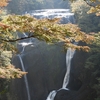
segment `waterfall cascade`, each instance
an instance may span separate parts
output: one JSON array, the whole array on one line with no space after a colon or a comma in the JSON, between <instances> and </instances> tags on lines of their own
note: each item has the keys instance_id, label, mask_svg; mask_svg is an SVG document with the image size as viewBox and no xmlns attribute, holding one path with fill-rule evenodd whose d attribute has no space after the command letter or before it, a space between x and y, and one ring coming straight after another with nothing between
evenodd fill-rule
<instances>
[{"instance_id":1,"label":"waterfall cascade","mask_svg":"<svg viewBox=\"0 0 100 100\"><path fill-rule=\"evenodd\" d=\"M23 55L25 47L32 44L32 42L30 38L29 42L22 42L17 44L22 46L22 48L21 54L18 54L17 56L18 56L21 64L22 70L23 71L25 72L26 71L24 67L24 64L22 60L21 55L22 53ZM24 75L24 79L27 93L28 100L31 100L29 88L27 77L28 76ZM29 37L24 33L23 33L24 37Z\"/></svg>"},{"instance_id":2,"label":"waterfall cascade","mask_svg":"<svg viewBox=\"0 0 100 100\"><path fill-rule=\"evenodd\" d=\"M75 23L75 21L73 16L74 14L69 12L71 11L68 9L48 9L50 10L46 9L41 9L43 10L36 10L32 12L31 11L31 15L35 17L40 19L45 18L51 18L49 19L56 18L62 18L60 23L66 24L67 23ZM71 49L70 47L67 51L66 56L66 69L67 67L66 71L67 70L64 78L62 88L56 91L54 90L50 92L46 100L54 100L55 94L56 96L57 91L60 91L62 89L68 90L68 88L66 88L69 82L70 73L71 61L71 60L73 57L75 50L71 50Z\"/></svg>"},{"instance_id":3,"label":"waterfall cascade","mask_svg":"<svg viewBox=\"0 0 100 100\"><path fill-rule=\"evenodd\" d=\"M60 24L61 23L66 24L67 23L71 23L69 22L74 23L75 23L75 21L74 16L73 18L74 13L70 13L70 10L68 9L42 9L40 10L35 10L30 12L30 16L31 15L39 19L48 18L48 19L57 18L61 18Z\"/></svg>"},{"instance_id":4,"label":"waterfall cascade","mask_svg":"<svg viewBox=\"0 0 100 100\"><path fill-rule=\"evenodd\" d=\"M57 92L63 89L65 90L69 90L70 89L66 88L69 82L70 75L71 63L71 59L72 59L75 52L75 50L73 50L70 48L68 48L66 55L66 70L67 70L64 78L62 88L58 89L60 90L54 91L54 90L50 92L46 100L54 100L55 95L56 97Z\"/></svg>"},{"instance_id":5,"label":"waterfall cascade","mask_svg":"<svg viewBox=\"0 0 100 100\"><path fill-rule=\"evenodd\" d=\"M28 76L24 75L24 79L26 87L28 100L31 100L30 97L29 87L27 77ZM18 54L18 56L20 60L23 72L24 71L25 73L25 70L24 65L22 60L21 55Z\"/></svg>"},{"instance_id":6,"label":"waterfall cascade","mask_svg":"<svg viewBox=\"0 0 100 100\"><path fill-rule=\"evenodd\" d=\"M56 95L57 91L54 90L50 92L46 100L54 100L54 98Z\"/></svg>"},{"instance_id":7,"label":"waterfall cascade","mask_svg":"<svg viewBox=\"0 0 100 100\"><path fill-rule=\"evenodd\" d=\"M71 65L71 60L73 57L75 50L72 50L70 47L67 51L66 56L66 69L67 69L64 79L62 87L64 90L66 88L69 82L70 75L70 71L71 67L70 69Z\"/></svg>"},{"instance_id":8,"label":"waterfall cascade","mask_svg":"<svg viewBox=\"0 0 100 100\"><path fill-rule=\"evenodd\" d=\"M41 9L43 10L39 10L31 11L30 14L31 15L35 17L40 19L41 17L41 19L44 18L51 18L49 19L56 18L62 18L61 23L65 24L71 22L71 23L75 23L75 21L73 16L74 14L69 12L71 11L68 9ZM67 86L69 82L70 74L71 60L73 57L75 51L73 49L72 51L70 47L67 51L66 56L66 70L68 71L66 71L62 86L60 89L51 91L47 97L47 99L45 100L54 100L55 96L56 96L57 92L63 89L65 90L69 90L67 87ZM22 42L17 44L22 46L22 50L21 54L23 54L24 51L26 46L29 45L33 44L32 43L32 42L30 39L29 42ZM26 75L24 76L26 87L27 92L28 100L31 100L30 95L30 93L28 85L28 81ZM24 72L25 70L24 65L22 60L21 55L18 55L19 58L21 63L22 69ZM24 32L24 36L26 37L27 36Z\"/></svg>"}]
</instances>

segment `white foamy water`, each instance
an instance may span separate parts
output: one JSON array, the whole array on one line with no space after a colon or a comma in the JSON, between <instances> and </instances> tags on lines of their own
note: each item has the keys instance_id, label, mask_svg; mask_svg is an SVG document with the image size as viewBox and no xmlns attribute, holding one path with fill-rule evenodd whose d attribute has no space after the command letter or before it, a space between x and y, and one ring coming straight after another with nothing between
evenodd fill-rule
<instances>
[{"instance_id":1,"label":"white foamy water","mask_svg":"<svg viewBox=\"0 0 100 100\"><path fill-rule=\"evenodd\" d=\"M63 82L62 87L56 91L52 90L54 91L50 92L46 100L54 100L55 97L58 91L63 90L67 90L68 91L70 89L66 88L69 82L70 75L71 63L71 59L73 58L75 51L75 50L70 49L72 48L68 48L66 55L66 71L65 76Z\"/></svg>"},{"instance_id":2,"label":"white foamy water","mask_svg":"<svg viewBox=\"0 0 100 100\"><path fill-rule=\"evenodd\" d=\"M54 98L56 95L57 91L54 90L50 92L46 100L54 100Z\"/></svg>"},{"instance_id":3,"label":"white foamy water","mask_svg":"<svg viewBox=\"0 0 100 100\"><path fill-rule=\"evenodd\" d=\"M67 70L64 78L62 87L64 90L67 86L69 82L70 75L71 63L71 59L72 59L75 52L75 50L73 50L70 48L68 48L66 55L66 70Z\"/></svg>"},{"instance_id":4,"label":"white foamy water","mask_svg":"<svg viewBox=\"0 0 100 100\"><path fill-rule=\"evenodd\" d=\"M75 21L73 16L74 14L75 13L71 13L69 9L43 9L39 10L34 10L30 12L30 16L31 15L39 19L48 18L48 19L57 18L62 18L64 24L64 21L66 23L71 22L68 20L71 20L72 23L76 23L73 21Z\"/></svg>"},{"instance_id":5,"label":"white foamy water","mask_svg":"<svg viewBox=\"0 0 100 100\"><path fill-rule=\"evenodd\" d=\"M28 100L31 100L30 97L29 87L27 77L28 76L24 75L24 78L26 89ZM22 71L26 72L25 71L24 65L22 60L21 55L18 54L19 59L21 64L22 70Z\"/></svg>"},{"instance_id":6,"label":"white foamy water","mask_svg":"<svg viewBox=\"0 0 100 100\"><path fill-rule=\"evenodd\" d=\"M31 100L29 88L27 77L28 76L24 75L24 79L26 88L27 96L28 100ZM22 49L21 54L25 53L24 52L25 47L32 44L32 42L31 41L27 42L21 42L17 44L22 46ZM22 70L22 71L26 72L23 61L22 60L21 55L20 54L16 55L18 56L21 64ZM29 37L24 33L23 33L24 37Z\"/></svg>"}]
</instances>

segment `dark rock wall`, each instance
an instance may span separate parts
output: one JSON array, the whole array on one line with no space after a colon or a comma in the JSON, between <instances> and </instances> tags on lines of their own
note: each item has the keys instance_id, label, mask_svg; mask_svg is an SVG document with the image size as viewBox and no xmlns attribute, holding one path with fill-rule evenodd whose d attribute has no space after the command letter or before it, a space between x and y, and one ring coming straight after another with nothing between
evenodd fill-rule
<instances>
[{"instance_id":1,"label":"dark rock wall","mask_svg":"<svg viewBox=\"0 0 100 100\"><path fill-rule=\"evenodd\" d=\"M31 100L46 100L47 97L49 93L53 90L57 90L61 88L66 70L66 53L63 48L61 44L52 45L50 46L43 42L39 42L39 41L33 45L28 45L25 49L24 53L20 55L22 56L22 58L25 68L28 73L27 75L29 86ZM94 90L89 87L90 82L87 70L84 68L85 62L88 55L88 53L80 51L76 51L76 52L73 59L72 58L70 77L69 83L68 85L69 91L63 90L58 91L56 95L54 100L94 100ZM12 81L11 84L11 90L10 88L11 94L11 100L28 100L27 98L27 94L25 85L24 78L20 79L17 79ZM21 65L18 56L16 56L15 58L14 56L13 62L15 66L21 68ZM21 48L20 49L21 51Z\"/></svg>"},{"instance_id":2,"label":"dark rock wall","mask_svg":"<svg viewBox=\"0 0 100 100\"><path fill-rule=\"evenodd\" d=\"M26 47L25 52L26 53L21 54L22 58L25 68L28 73L27 75L29 86L31 98L34 100L46 100L47 97L50 91L55 90L56 90L62 87L62 84L64 76L66 69L66 64L65 53L63 48L62 45L58 44L54 45L47 45L46 43L42 42L41 42L37 44L39 45L32 46L30 45ZM27 100L27 96L25 88L26 88L25 85L23 78L21 79L17 79L13 81L11 86L12 90L10 91L15 91L11 94L15 93L14 94L16 98L16 95L18 99L16 100ZM14 65L17 67L21 68L21 65L18 56L16 56L13 60ZM17 90L16 88L17 86Z\"/></svg>"}]
</instances>

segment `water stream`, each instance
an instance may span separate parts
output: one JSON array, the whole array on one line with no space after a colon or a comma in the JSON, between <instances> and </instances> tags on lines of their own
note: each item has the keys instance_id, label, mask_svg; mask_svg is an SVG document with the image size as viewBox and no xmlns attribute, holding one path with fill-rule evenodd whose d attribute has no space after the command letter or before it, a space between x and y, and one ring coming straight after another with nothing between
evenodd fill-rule
<instances>
[{"instance_id":1,"label":"water stream","mask_svg":"<svg viewBox=\"0 0 100 100\"><path fill-rule=\"evenodd\" d=\"M24 78L26 89L28 100L31 100L30 97L29 87L27 77L28 76L24 75ZM18 54L19 59L21 64L22 69L25 73L25 70L23 62L20 54Z\"/></svg>"},{"instance_id":2,"label":"water stream","mask_svg":"<svg viewBox=\"0 0 100 100\"><path fill-rule=\"evenodd\" d=\"M68 48L66 55L66 70L67 70L64 78L62 88L66 88L69 82L70 74L71 64L71 60L73 57L75 50L73 50L70 48Z\"/></svg>"}]
</instances>

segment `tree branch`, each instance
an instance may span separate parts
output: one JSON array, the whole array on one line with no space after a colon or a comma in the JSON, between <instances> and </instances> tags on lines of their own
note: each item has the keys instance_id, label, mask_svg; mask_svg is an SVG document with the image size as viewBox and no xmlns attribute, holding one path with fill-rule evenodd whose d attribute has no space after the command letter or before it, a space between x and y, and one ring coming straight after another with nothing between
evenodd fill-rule
<instances>
[{"instance_id":1,"label":"tree branch","mask_svg":"<svg viewBox=\"0 0 100 100\"><path fill-rule=\"evenodd\" d=\"M5 28L5 29L9 27L11 27L1 22L0 23L0 27Z\"/></svg>"},{"instance_id":2,"label":"tree branch","mask_svg":"<svg viewBox=\"0 0 100 100\"><path fill-rule=\"evenodd\" d=\"M88 1L84 0L88 6L92 7L96 7L93 5L88 3Z\"/></svg>"},{"instance_id":3,"label":"tree branch","mask_svg":"<svg viewBox=\"0 0 100 100\"><path fill-rule=\"evenodd\" d=\"M34 35L30 35L32 36L24 37L20 38L11 40L9 39L10 40L2 39L1 38L2 41L9 42L15 42L20 40L27 39L33 37L34 37Z\"/></svg>"}]
</instances>

